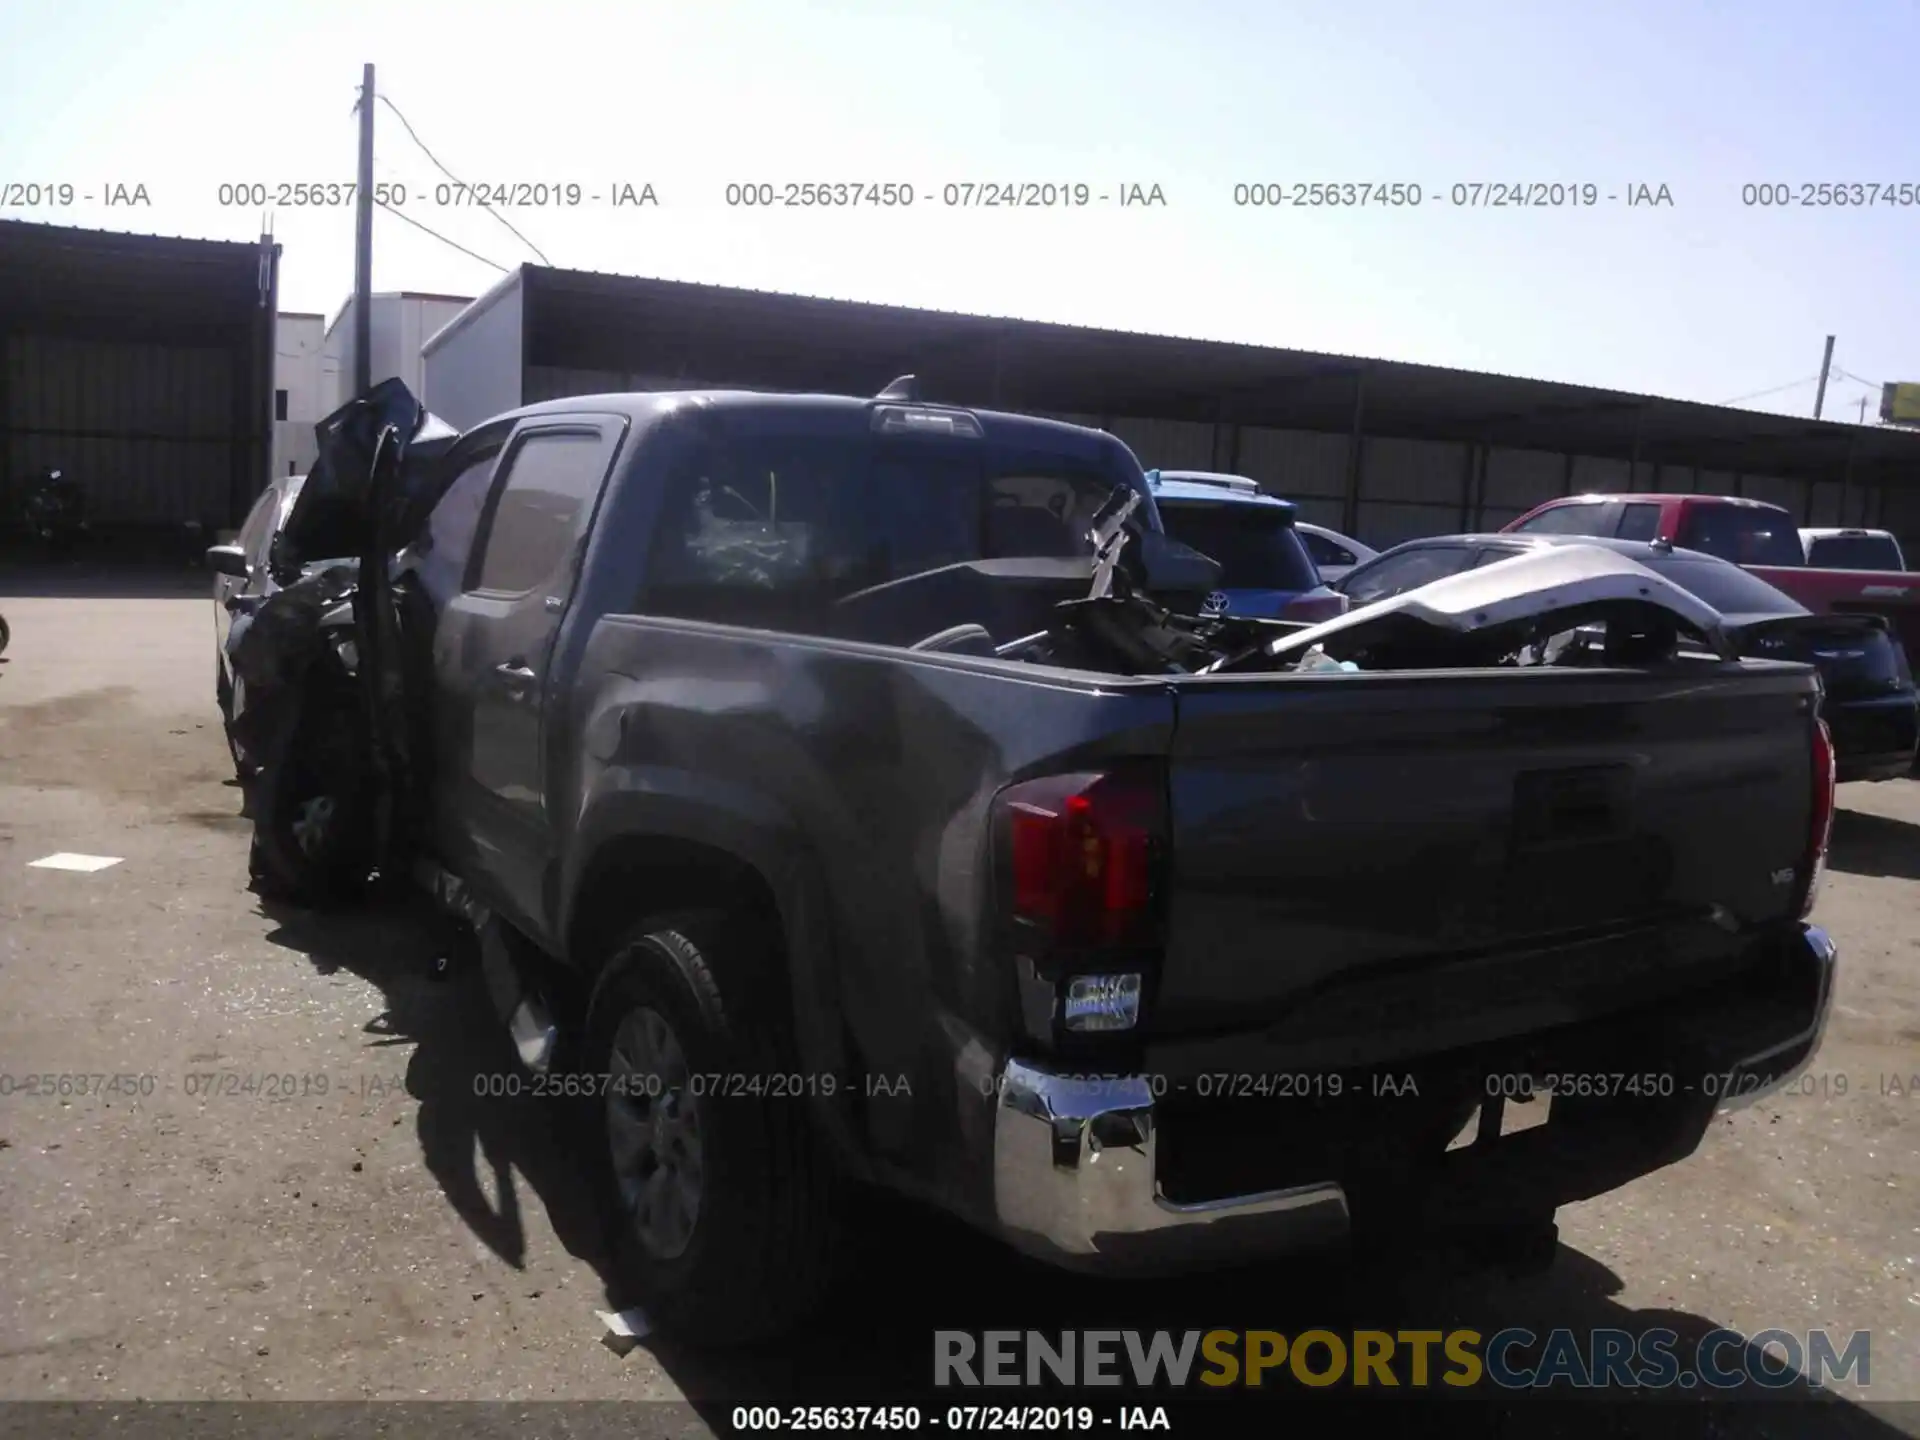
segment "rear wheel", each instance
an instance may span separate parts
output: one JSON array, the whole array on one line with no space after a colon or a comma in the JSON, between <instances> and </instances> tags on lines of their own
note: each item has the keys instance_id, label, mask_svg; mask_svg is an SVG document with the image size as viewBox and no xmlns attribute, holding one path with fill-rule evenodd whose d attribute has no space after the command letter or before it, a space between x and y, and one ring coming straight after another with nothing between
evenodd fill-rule
<instances>
[{"instance_id":1,"label":"rear wheel","mask_svg":"<svg viewBox=\"0 0 1920 1440\"><path fill-rule=\"evenodd\" d=\"M748 1344L786 1334L816 1310L829 1293L842 1247L837 1185L825 1146L808 1115L807 1086L792 1082L798 1071L775 947L760 927L721 912L693 912L640 923L619 945L590 1008L584 1059L587 1073L598 1076L589 1139L595 1182L616 1267L645 1313L663 1329L704 1345Z\"/></svg>"},{"instance_id":2,"label":"rear wheel","mask_svg":"<svg viewBox=\"0 0 1920 1440\"><path fill-rule=\"evenodd\" d=\"M0 616L0 654L4 654L10 639L10 630L3 616Z\"/></svg>"}]
</instances>

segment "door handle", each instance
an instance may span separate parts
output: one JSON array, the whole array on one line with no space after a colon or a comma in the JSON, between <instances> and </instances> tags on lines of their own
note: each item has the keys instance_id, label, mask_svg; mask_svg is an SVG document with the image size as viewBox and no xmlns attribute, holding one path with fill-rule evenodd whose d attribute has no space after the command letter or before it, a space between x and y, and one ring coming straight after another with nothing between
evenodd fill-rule
<instances>
[{"instance_id":1,"label":"door handle","mask_svg":"<svg viewBox=\"0 0 1920 1440\"><path fill-rule=\"evenodd\" d=\"M508 680L517 684L531 683L537 678L534 671L521 660L517 658L494 666L495 673Z\"/></svg>"}]
</instances>

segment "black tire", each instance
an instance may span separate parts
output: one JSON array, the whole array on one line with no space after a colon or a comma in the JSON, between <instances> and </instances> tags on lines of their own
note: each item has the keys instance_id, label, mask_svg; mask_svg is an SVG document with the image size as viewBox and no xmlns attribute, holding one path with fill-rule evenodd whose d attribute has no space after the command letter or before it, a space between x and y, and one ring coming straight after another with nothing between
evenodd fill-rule
<instances>
[{"instance_id":1,"label":"black tire","mask_svg":"<svg viewBox=\"0 0 1920 1440\"><path fill-rule=\"evenodd\" d=\"M0 654L4 654L10 640L10 630L4 617L0 617Z\"/></svg>"},{"instance_id":2,"label":"black tire","mask_svg":"<svg viewBox=\"0 0 1920 1440\"><path fill-rule=\"evenodd\" d=\"M372 808L355 716L341 711L350 695L336 694L325 704L311 683L302 694L288 698L296 715L272 741L247 789L255 831L249 869L257 892L306 907L325 908L356 902L365 896L370 869ZM315 804L324 804L332 814L312 849L301 844L300 825Z\"/></svg>"},{"instance_id":3,"label":"black tire","mask_svg":"<svg viewBox=\"0 0 1920 1440\"><path fill-rule=\"evenodd\" d=\"M619 942L590 1007L580 1060L588 1075L613 1075L612 1045L623 1020L645 1008L666 1020L693 1076L733 1078L725 1093L697 1095L704 1179L690 1238L679 1255L666 1259L649 1249L632 1221L615 1171L608 1115L622 1096L601 1095L582 1108L591 1172L616 1272L653 1323L689 1342L719 1347L759 1343L786 1335L825 1304L837 1276L844 1244L839 1182L824 1140L810 1118L806 1096L769 1085L759 1094L743 1093L739 1077L793 1076L799 1071L776 948L759 926L722 912L691 912L645 920Z\"/></svg>"}]
</instances>

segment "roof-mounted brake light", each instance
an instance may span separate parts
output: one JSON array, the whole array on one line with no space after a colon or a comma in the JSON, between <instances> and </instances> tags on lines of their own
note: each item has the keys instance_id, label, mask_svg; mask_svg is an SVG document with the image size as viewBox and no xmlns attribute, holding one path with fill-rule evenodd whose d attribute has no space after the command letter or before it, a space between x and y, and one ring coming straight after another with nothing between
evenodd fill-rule
<instances>
[{"instance_id":1,"label":"roof-mounted brake light","mask_svg":"<svg viewBox=\"0 0 1920 1440\"><path fill-rule=\"evenodd\" d=\"M1203 485L1230 490L1239 493L1259 494L1260 484L1251 478L1215 472L1185 472L1154 469L1146 472L1151 486L1157 487L1163 483L1172 482Z\"/></svg>"},{"instance_id":2,"label":"roof-mounted brake light","mask_svg":"<svg viewBox=\"0 0 1920 1440\"><path fill-rule=\"evenodd\" d=\"M889 405L876 407L872 429L879 434L916 434L976 439L982 438L984 433L978 419L968 411L938 408Z\"/></svg>"}]
</instances>

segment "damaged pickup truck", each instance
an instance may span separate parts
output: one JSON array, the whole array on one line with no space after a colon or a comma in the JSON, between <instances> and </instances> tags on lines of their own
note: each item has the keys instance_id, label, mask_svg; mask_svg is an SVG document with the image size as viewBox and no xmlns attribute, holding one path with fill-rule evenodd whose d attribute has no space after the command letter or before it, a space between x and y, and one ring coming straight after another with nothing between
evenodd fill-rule
<instances>
[{"instance_id":1,"label":"damaged pickup truck","mask_svg":"<svg viewBox=\"0 0 1920 1440\"><path fill-rule=\"evenodd\" d=\"M760 1339L798 1323L840 1268L847 1187L870 1183L925 1200L1058 1265L1110 1272L1188 1269L1332 1244L1460 1235L1510 1264L1549 1258L1557 1209L1689 1156L1718 1112L1786 1083L1821 1041L1836 952L1809 916L1833 816L1833 761L1809 667L1736 658L1711 608L1621 555L1579 546L1509 559L1316 625L1202 615L1219 568L1166 538L1137 460L1112 436L1055 422L927 404L899 381L876 399L712 393L600 395L531 405L449 440L402 389L382 386L322 425L323 456L290 528L289 563L312 572L266 602L235 646L267 761L253 793L257 881L316 903L413 877L478 937L478 966L527 1067L581 1074L592 1168L622 1271L655 1323L710 1344ZM1552 1093L1543 1124L1507 1132L1504 1108Z\"/></svg>"}]
</instances>

